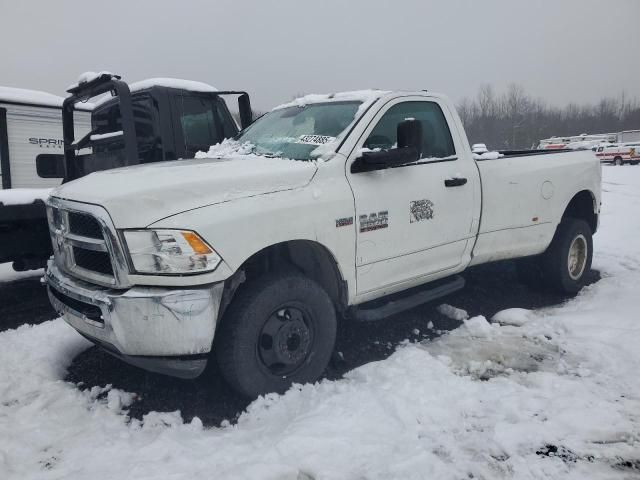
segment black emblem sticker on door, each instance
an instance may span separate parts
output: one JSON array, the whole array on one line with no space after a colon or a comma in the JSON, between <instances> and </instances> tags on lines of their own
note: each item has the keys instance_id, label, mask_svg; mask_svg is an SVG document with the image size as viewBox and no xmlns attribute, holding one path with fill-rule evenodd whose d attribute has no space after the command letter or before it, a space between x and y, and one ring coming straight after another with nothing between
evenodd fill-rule
<instances>
[{"instance_id":1,"label":"black emblem sticker on door","mask_svg":"<svg viewBox=\"0 0 640 480\"><path fill-rule=\"evenodd\" d=\"M380 212L362 215L359 216L360 227L359 231L362 233L376 230L386 228L388 227L388 211L380 211Z\"/></svg>"},{"instance_id":2,"label":"black emblem sticker on door","mask_svg":"<svg viewBox=\"0 0 640 480\"><path fill-rule=\"evenodd\" d=\"M336 219L336 228L345 226L349 226L353 224L353 217L346 217L342 218Z\"/></svg>"},{"instance_id":3,"label":"black emblem sticker on door","mask_svg":"<svg viewBox=\"0 0 640 480\"><path fill-rule=\"evenodd\" d=\"M420 222L420 221L432 219L434 215L434 203L427 199L410 201L410 223Z\"/></svg>"}]
</instances>

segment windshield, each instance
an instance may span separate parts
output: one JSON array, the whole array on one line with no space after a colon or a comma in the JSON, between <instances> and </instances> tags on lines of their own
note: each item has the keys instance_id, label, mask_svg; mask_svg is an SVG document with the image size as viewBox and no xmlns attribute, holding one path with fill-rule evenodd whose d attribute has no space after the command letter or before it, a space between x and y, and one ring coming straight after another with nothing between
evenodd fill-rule
<instances>
[{"instance_id":1,"label":"windshield","mask_svg":"<svg viewBox=\"0 0 640 480\"><path fill-rule=\"evenodd\" d=\"M333 142L353 121L360 105L361 101L346 101L342 102L329 102L287 107L275 110L263 116L241 133L236 140L241 144L250 146L250 153L300 160L309 160L318 156L318 147Z\"/></svg>"}]
</instances>

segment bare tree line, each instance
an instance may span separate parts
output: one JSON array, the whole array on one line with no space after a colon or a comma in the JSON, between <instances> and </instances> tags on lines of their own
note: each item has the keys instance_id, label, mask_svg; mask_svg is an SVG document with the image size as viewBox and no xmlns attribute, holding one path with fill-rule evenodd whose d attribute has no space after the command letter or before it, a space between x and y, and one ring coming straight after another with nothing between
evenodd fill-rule
<instances>
[{"instance_id":1,"label":"bare tree line","mask_svg":"<svg viewBox=\"0 0 640 480\"><path fill-rule=\"evenodd\" d=\"M569 104L564 107L555 107L547 105L543 100L530 97L519 84L511 84L503 93L496 93L491 85L485 84L480 87L475 98L463 98L458 105L458 111L466 130L470 143L486 143L489 148L502 150L509 149L521 149L535 147L540 139L555 136L577 135L583 133L606 133L640 128L640 102L635 98L629 98L623 93L616 97L605 97L595 104Z\"/></svg>"}]
</instances>

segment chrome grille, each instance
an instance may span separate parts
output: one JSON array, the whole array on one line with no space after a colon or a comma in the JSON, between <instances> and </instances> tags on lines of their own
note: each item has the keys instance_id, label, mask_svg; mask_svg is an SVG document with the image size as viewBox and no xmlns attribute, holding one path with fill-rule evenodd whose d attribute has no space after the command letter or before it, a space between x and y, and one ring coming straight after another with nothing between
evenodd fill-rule
<instances>
[{"instance_id":1,"label":"chrome grille","mask_svg":"<svg viewBox=\"0 0 640 480\"><path fill-rule=\"evenodd\" d=\"M107 226L104 221L91 213L77 210L68 207L61 201L51 200L48 205L47 209L50 231L56 263L59 267L70 274L82 279L105 286L123 286L118 284L114 268L112 252L114 249L115 235L111 235ZM87 208L96 208L87 204Z\"/></svg>"},{"instance_id":2,"label":"chrome grille","mask_svg":"<svg viewBox=\"0 0 640 480\"><path fill-rule=\"evenodd\" d=\"M95 239L103 239L103 232L97 219L87 214L77 212L69 211L67 215L69 222L69 229L71 233Z\"/></svg>"},{"instance_id":3,"label":"chrome grille","mask_svg":"<svg viewBox=\"0 0 640 480\"><path fill-rule=\"evenodd\" d=\"M72 247L73 255L76 266L86 270L93 271L106 275L113 276L113 270L108 252L105 252L88 250L83 248L74 246Z\"/></svg>"}]
</instances>

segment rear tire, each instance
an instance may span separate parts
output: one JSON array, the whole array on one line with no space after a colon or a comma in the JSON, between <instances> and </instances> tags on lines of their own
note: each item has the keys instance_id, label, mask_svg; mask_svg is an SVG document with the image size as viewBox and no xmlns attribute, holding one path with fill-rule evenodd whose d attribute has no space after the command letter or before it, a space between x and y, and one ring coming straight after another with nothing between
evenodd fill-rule
<instances>
[{"instance_id":1,"label":"rear tire","mask_svg":"<svg viewBox=\"0 0 640 480\"><path fill-rule=\"evenodd\" d=\"M329 296L315 281L296 272L267 274L242 286L227 310L215 338L214 350L221 373L228 383L241 394L251 398L271 392L283 393L293 383L309 383L318 379L329 363L335 343L337 322L334 306Z\"/></svg>"},{"instance_id":2,"label":"rear tire","mask_svg":"<svg viewBox=\"0 0 640 480\"><path fill-rule=\"evenodd\" d=\"M586 277L591 268L593 248L592 234L590 226L583 220L572 218L564 218L559 225L551 244L542 257L541 267L544 280L549 286L560 293L575 294L584 286Z\"/></svg>"},{"instance_id":3,"label":"rear tire","mask_svg":"<svg viewBox=\"0 0 640 480\"><path fill-rule=\"evenodd\" d=\"M622 166L624 163L622 158L620 157L615 157L614 160L614 164L617 166Z\"/></svg>"}]
</instances>

